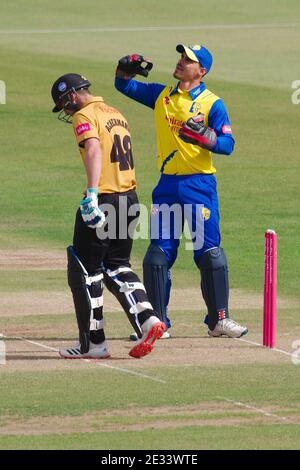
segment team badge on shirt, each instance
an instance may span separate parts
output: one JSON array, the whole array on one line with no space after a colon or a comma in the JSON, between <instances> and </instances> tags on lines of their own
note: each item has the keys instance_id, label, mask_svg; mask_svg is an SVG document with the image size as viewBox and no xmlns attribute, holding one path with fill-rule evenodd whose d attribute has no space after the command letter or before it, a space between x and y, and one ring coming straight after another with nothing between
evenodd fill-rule
<instances>
[{"instance_id":1,"label":"team badge on shirt","mask_svg":"<svg viewBox=\"0 0 300 470\"><path fill-rule=\"evenodd\" d=\"M201 108L201 104L197 102L193 102L190 108L189 112L192 113L197 113L199 112Z\"/></svg>"}]
</instances>

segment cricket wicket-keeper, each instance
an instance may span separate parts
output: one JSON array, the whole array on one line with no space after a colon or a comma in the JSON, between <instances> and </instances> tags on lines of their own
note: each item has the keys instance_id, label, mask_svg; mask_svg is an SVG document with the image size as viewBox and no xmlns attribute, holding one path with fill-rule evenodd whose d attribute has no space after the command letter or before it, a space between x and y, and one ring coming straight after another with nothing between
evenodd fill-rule
<instances>
[{"instance_id":1,"label":"cricket wicket-keeper","mask_svg":"<svg viewBox=\"0 0 300 470\"><path fill-rule=\"evenodd\" d=\"M157 310L162 321L171 326L167 313L171 284L171 276L170 271L176 259L180 238L175 231L179 226L172 221L168 225L158 217L162 207L179 205L184 215L186 207L190 207L190 226L196 234L205 232L201 240L193 239L194 261L201 274L201 292L207 307L206 323L209 335L216 337L222 335L234 338L247 334L248 329L229 318L229 309L228 305L229 289L227 260L221 244L217 188L213 158L218 155L230 155L234 148L234 140L226 108L222 99L207 88L203 80L210 70L213 62L212 53L202 45L187 46L180 44L175 48L180 55L173 74L177 82L169 85L143 82L134 79L136 74L147 76L152 67L151 63L141 55L134 54L123 57L119 60L116 71L115 87L126 96L154 110L157 139L157 163L160 174L160 179L152 194L153 207L151 225L159 225L158 236L153 237L143 262L144 276L144 283L152 305ZM181 225L181 235L185 222L182 216Z\"/></svg>"}]
</instances>

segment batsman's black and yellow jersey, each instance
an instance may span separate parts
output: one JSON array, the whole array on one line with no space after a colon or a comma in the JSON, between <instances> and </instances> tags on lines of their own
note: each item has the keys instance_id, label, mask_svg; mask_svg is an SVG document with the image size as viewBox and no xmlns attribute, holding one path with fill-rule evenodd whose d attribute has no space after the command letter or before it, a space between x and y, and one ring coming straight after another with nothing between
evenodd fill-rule
<instances>
[{"instance_id":1,"label":"batsman's black and yellow jersey","mask_svg":"<svg viewBox=\"0 0 300 470\"><path fill-rule=\"evenodd\" d=\"M102 97L91 97L84 107L74 114L72 122L75 135L83 161L86 153L83 143L86 139L93 138L99 139L102 153L102 164L101 175L99 185L99 193L122 193L136 188L136 183L134 166L132 152L131 137L127 121L119 111L105 104Z\"/></svg>"}]
</instances>

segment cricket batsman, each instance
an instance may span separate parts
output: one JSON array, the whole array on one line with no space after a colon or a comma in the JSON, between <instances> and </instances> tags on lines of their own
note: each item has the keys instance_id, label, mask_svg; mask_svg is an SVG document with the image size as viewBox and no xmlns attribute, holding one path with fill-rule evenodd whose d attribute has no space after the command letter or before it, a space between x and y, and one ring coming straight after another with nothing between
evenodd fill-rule
<instances>
[{"instance_id":1,"label":"cricket batsman","mask_svg":"<svg viewBox=\"0 0 300 470\"><path fill-rule=\"evenodd\" d=\"M58 78L52 86L51 94L55 105L52 112L58 113L61 120L72 124L74 134L82 159L86 175L86 188L75 218L73 245L67 248L68 264L68 281L73 297L79 333L79 344L73 347L59 350L61 357L68 359L88 358L103 359L110 357L104 331L103 308L103 282L121 304L139 339L136 345L130 350L129 355L136 358L144 356L152 351L156 340L163 334L166 328L165 324L159 320L148 299L144 286L131 268L130 260L133 238L133 228L138 219L138 199L136 193L136 183L130 131L126 118L116 109L105 103L102 97L92 95L89 89L92 83L80 74L68 73Z\"/></svg>"}]
</instances>

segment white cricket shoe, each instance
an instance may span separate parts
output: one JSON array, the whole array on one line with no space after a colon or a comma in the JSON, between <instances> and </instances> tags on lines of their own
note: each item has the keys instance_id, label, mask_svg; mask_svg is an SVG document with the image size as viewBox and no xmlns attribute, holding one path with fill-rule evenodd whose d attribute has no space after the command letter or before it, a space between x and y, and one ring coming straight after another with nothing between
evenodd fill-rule
<instances>
[{"instance_id":1,"label":"white cricket shoe","mask_svg":"<svg viewBox=\"0 0 300 470\"><path fill-rule=\"evenodd\" d=\"M218 322L213 330L208 329L208 334L211 336L215 337L226 336L230 338L238 338L247 334L249 332L248 331L247 327L239 325L238 323L231 319L227 318L223 319Z\"/></svg>"},{"instance_id":2,"label":"white cricket shoe","mask_svg":"<svg viewBox=\"0 0 300 470\"><path fill-rule=\"evenodd\" d=\"M162 322L155 316L152 316L142 324L141 327L143 333L142 338L138 340L137 344L129 351L129 355L133 357L138 358L142 357L148 354L153 350L155 341L161 337L166 330L166 325Z\"/></svg>"},{"instance_id":3,"label":"white cricket shoe","mask_svg":"<svg viewBox=\"0 0 300 470\"><path fill-rule=\"evenodd\" d=\"M90 347L88 352L82 354L80 351L80 344L79 344L72 348L63 349L59 350L59 353L62 358L69 359L79 359L83 358L88 359L105 359L110 357L110 354L107 348L106 340L98 345L90 342Z\"/></svg>"}]
</instances>

